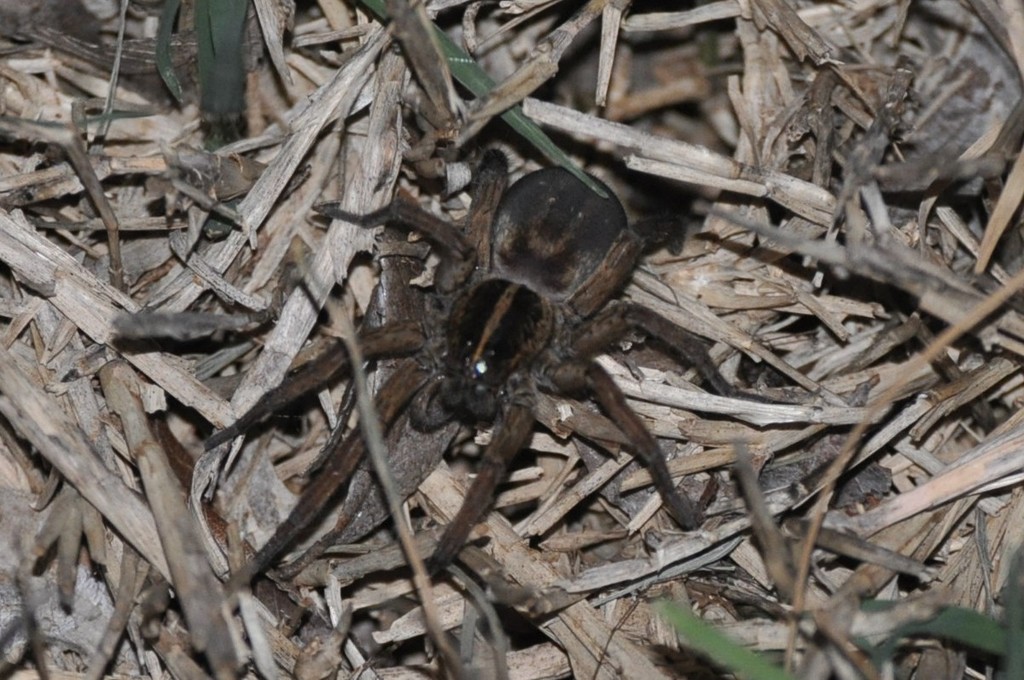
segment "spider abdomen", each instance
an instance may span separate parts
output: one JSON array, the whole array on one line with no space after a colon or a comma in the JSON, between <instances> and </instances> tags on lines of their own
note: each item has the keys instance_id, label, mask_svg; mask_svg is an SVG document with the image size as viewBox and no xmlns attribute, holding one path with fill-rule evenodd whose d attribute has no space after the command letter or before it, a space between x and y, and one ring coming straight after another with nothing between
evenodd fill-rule
<instances>
[{"instance_id":1,"label":"spider abdomen","mask_svg":"<svg viewBox=\"0 0 1024 680\"><path fill-rule=\"evenodd\" d=\"M571 173L563 168L547 168L526 175L512 185L504 195L496 211L492 228L492 259L494 272L507 279L525 284L550 300L563 301L574 295L600 266L615 242L629 229L625 211L610 189L596 178L590 178L608 194L608 198L602 198Z\"/></svg>"}]
</instances>

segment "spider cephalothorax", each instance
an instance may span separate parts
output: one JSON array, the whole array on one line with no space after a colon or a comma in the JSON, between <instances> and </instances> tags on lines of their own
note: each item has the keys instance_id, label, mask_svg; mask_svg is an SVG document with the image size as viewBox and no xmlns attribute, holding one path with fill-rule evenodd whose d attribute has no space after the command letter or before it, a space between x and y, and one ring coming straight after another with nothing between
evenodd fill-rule
<instances>
[{"instance_id":1,"label":"spider cephalothorax","mask_svg":"<svg viewBox=\"0 0 1024 680\"><path fill-rule=\"evenodd\" d=\"M368 227L390 221L421 232L434 246L441 260L435 278L435 318L398 322L359 333L366 357L404 356L377 396L383 426L390 427L404 410L416 428L427 431L456 420L470 426L493 422L494 432L463 506L445 532L432 558L436 566L452 560L486 509L508 462L529 441L537 392L589 394L626 435L634 451L648 466L658 489L677 521L687 530L697 527L702 519L691 501L676 490L658 444L595 357L636 328L647 332L686 361L695 365L718 392L733 391L710 361L702 344L682 329L645 308L613 299L634 269L642 241L630 227L623 208L607 186L593 180L607 196L603 198L568 171L557 167L527 174L505 191L506 161L502 154L492 151L483 156L465 229L458 229L422 210L407 197L396 198L386 209L358 217L326 204L321 211ZM363 450L358 430L345 437L333 436L327 446L337 447L284 524L254 558L251 571L264 568L293 537L307 527L355 469ZM238 434L297 392L284 384L259 406L210 440L212 446ZM320 384L347 367L346 359L338 358L332 370L306 369L306 377L320 373Z\"/></svg>"},{"instance_id":2,"label":"spider cephalothorax","mask_svg":"<svg viewBox=\"0 0 1024 680\"><path fill-rule=\"evenodd\" d=\"M576 311L572 298L594 277L622 278L620 272L599 269L614 245L635 259L638 242L628 228L626 214L607 186L592 178L609 198L602 198L563 168L551 168L529 173L502 194L487 231L479 235L475 250L462 251L463 267L465 288L457 293L438 332L446 336L442 374L432 395L440 399L438 415L491 423L497 415L500 397L522 382L520 373L542 373L546 363L571 349L564 346L565 334L554 331L576 323L591 310ZM495 152L484 159L481 177L492 177L504 171L504 158Z\"/></svg>"},{"instance_id":3,"label":"spider cephalothorax","mask_svg":"<svg viewBox=\"0 0 1024 680\"><path fill-rule=\"evenodd\" d=\"M443 417L490 422L495 418L502 393L507 391L509 380L525 367L529 366L548 345L554 328L555 312L547 301L525 286L502 279L487 279L473 286L457 300L449 317L441 372L436 393Z\"/></svg>"}]
</instances>

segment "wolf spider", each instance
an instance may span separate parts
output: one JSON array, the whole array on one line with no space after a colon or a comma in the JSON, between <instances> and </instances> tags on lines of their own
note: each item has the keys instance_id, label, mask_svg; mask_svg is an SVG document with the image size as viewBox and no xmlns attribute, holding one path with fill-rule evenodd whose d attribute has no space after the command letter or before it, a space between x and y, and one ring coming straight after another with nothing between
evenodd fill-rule
<instances>
[{"instance_id":1,"label":"wolf spider","mask_svg":"<svg viewBox=\"0 0 1024 680\"><path fill-rule=\"evenodd\" d=\"M593 359L635 328L644 331L696 367L713 389L722 394L735 394L711 361L703 344L683 329L644 307L612 299L632 274L643 244L611 190L595 179L609 198L602 198L564 168L543 169L524 176L507 189L507 161L501 153L490 150L481 161L466 227L463 231L425 211L409 198L399 197L382 210L354 217L329 204L319 209L328 216L346 219L367 227L390 222L404 225L425 235L439 255L433 300L437 313L422 320L396 323L360 332L359 341L367 359L406 355L376 395L383 427L389 428L404 411L415 428L428 432L455 420L471 426L493 422L493 435L459 512L445 530L431 559L436 568L453 560L488 507L509 461L529 442L537 393L589 394L627 437L633 452L643 460L671 513L684 529L698 528L703 516L692 501L676 489L658 444L607 372ZM337 432L325 446L326 462L307 487L295 509L249 564L249 577L260 571L319 515L321 509L345 483L362 457L363 445L357 428L342 442ZM305 391L348 369L347 359L335 358L332 372L317 364L303 370L305 378L293 376L235 424L210 438L208 448L225 442Z\"/></svg>"}]
</instances>

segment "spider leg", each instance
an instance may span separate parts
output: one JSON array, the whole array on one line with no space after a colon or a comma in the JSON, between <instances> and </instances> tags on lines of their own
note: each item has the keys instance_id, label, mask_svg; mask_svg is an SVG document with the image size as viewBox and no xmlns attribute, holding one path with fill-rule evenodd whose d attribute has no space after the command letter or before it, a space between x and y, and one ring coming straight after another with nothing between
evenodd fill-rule
<instances>
[{"instance_id":1,"label":"spider leg","mask_svg":"<svg viewBox=\"0 0 1024 680\"><path fill-rule=\"evenodd\" d=\"M674 352L679 359L695 368L715 392L723 396L741 396L754 399L757 395L749 395L738 390L725 379L711 359L706 346L700 339L650 309L629 302L621 302L609 307L588 322L574 341L573 348L577 356L590 358L606 350L609 345L625 336L630 330L637 328L657 339Z\"/></svg>"},{"instance_id":2,"label":"spider leg","mask_svg":"<svg viewBox=\"0 0 1024 680\"><path fill-rule=\"evenodd\" d=\"M472 200L469 214L466 221L466 232L468 240L476 245L476 263L479 268L489 270L491 266L491 228L498 205L508 185L508 161L504 153L492 149L485 152L479 164L472 186Z\"/></svg>"},{"instance_id":3,"label":"spider leg","mask_svg":"<svg viewBox=\"0 0 1024 680\"><path fill-rule=\"evenodd\" d=\"M334 527L293 560L275 569L282 579L290 580L306 569L330 547L358 540L391 516L373 465L366 456L349 478L347 491L338 505L339 511ZM399 495L403 498L410 496L439 463L459 427L459 422L449 420L445 426L428 433L420 431L411 425L408 418L409 406L392 426L386 438L387 458Z\"/></svg>"},{"instance_id":4,"label":"spider leg","mask_svg":"<svg viewBox=\"0 0 1024 680\"><path fill-rule=\"evenodd\" d=\"M570 307L583 317L587 317L603 307L612 296L623 287L632 274L641 251L641 242L637 235L627 230L621 232L605 254L600 266L595 269L588 279L582 282L568 301Z\"/></svg>"},{"instance_id":5,"label":"spider leg","mask_svg":"<svg viewBox=\"0 0 1024 680\"><path fill-rule=\"evenodd\" d=\"M232 424L210 436L204 444L208 451L242 434L254 425L301 397L324 387L349 368L349 362L342 343L338 340L328 349L287 376L284 381ZM366 359L410 353L420 348L423 342L423 332L419 322L401 322L360 332L359 341Z\"/></svg>"},{"instance_id":6,"label":"spider leg","mask_svg":"<svg viewBox=\"0 0 1024 680\"><path fill-rule=\"evenodd\" d=\"M660 494L675 518L685 530L697 529L702 522L702 514L690 499L679 493L668 470L663 452L655 439L638 416L628 405L623 394L611 377L600 365L592 361L565 364L554 369L550 377L559 389L568 392L576 392L585 389L594 395L601 407L623 432L631 443L631 448L645 463Z\"/></svg>"},{"instance_id":7,"label":"spider leg","mask_svg":"<svg viewBox=\"0 0 1024 680\"><path fill-rule=\"evenodd\" d=\"M533 418L531 410L523 406L512 404L495 428L491 442L484 453L477 470L477 474L469 488L462 505L443 533L429 561L430 571L436 571L448 565L463 547L472 529L491 505L494 492L509 462L527 443L532 431Z\"/></svg>"},{"instance_id":8,"label":"spider leg","mask_svg":"<svg viewBox=\"0 0 1024 680\"><path fill-rule=\"evenodd\" d=\"M272 536L257 552L242 571L234 577L237 582L247 581L267 568L277 556L320 517L325 507L333 501L363 457L365 446L358 427L343 437L339 434L345 425L340 424L324 446L328 451L323 465L312 478L288 516L275 530ZM427 380L428 376L413 360L405 360L383 384L377 396L378 414L384 431L388 429L408 402Z\"/></svg>"},{"instance_id":9,"label":"spider leg","mask_svg":"<svg viewBox=\"0 0 1024 680\"><path fill-rule=\"evenodd\" d=\"M411 198L400 193L391 203L383 208L364 215L354 214L341 209L340 202L321 203L314 208L319 212L334 219L342 219L364 227L372 227L391 222L407 225L422 233L434 243L459 259L468 259L474 251L474 246L459 229L426 210Z\"/></svg>"},{"instance_id":10,"label":"spider leg","mask_svg":"<svg viewBox=\"0 0 1024 680\"><path fill-rule=\"evenodd\" d=\"M435 287L442 292L452 292L470 277L476 265L476 245L456 227L430 213L408 196L399 194L388 206L366 215L358 215L341 210L340 203L326 203L315 207L320 212L333 218L343 219L364 227L370 227L392 222L403 224L421 233L438 248L442 256L441 263L435 275Z\"/></svg>"}]
</instances>

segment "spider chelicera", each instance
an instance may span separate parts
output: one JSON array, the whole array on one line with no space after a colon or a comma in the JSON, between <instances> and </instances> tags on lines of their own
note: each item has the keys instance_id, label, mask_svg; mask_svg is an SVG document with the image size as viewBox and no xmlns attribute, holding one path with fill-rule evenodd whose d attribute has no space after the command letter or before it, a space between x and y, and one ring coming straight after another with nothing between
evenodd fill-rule
<instances>
[{"instance_id":1,"label":"spider chelicera","mask_svg":"<svg viewBox=\"0 0 1024 680\"><path fill-rule=\"evenodd\" d=\"M601 198L565 168L549 168L527 174L507 189L507 161L502 153L491 150L483 155L475 183L471 211L462 230L436 217L405 196L396 198L388 207L368 215L353 216L328 203L319 209L326 215L368 226L393 223L418 231L429 240L441 259L434 279L433 311L421 320L393 323L358 334L366 358L405 356L379 390L377 400L383 426L388 429L404 411L415 429L427 432L457 420L471 426L493 423L493 434L460 511L445 530L431 559L435 568L451 562L487 509L509 461L527 444L534 426L533 410L538 392L589 395L626 435L634 454L642 458L671 513L684 529L695 529L703 519L693 502L675 488L658 443L595 357L636 329L646 332L688 363L694 365L714 390L725 395L736 392L714 367L703 344L680 327L644 307L613 299L633 272L643 244L611 190L595 179L609 198ZM324 467L313 477L293 511L248 565L247 576L263 571L290 542L319 517L325 504L338 494L362 458L363 447L358 428L345 437L335 434L327 444ZM208 448L225 442L286 403L348 369L347 359L335 357L330 372L315 363L287 381L238 421L210 438Z\"/></svg>"}]
</instances>

